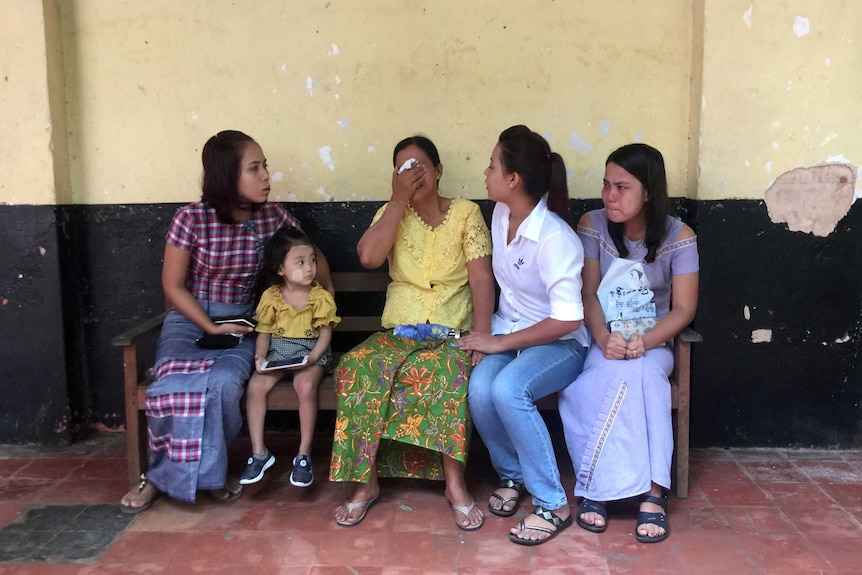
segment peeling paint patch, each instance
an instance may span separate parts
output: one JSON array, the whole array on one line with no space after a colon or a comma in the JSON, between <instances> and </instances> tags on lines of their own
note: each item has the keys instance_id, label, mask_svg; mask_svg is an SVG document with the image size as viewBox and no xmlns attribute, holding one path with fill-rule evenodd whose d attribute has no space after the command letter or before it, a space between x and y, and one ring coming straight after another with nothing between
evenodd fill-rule
<instances>
[{"instance_id":1,"label":"peeling paint patch","mask_svg":"<svg viewBox=\"0 0 862 575\"><path fill-rule=\"evenodd\" d=\"M748 28L752 27L751 21L752 5L750 5L748 9L743 13L742 18L745 24Z\"/></svg>"},{"instance_id":2,"label":"peeling paint patch","mask_svg":"<svg viewBox=\"0 0 862 575\"><path fill-rule=\"evenodd\" d=\"M271 179L272 182L279 182L283 181L284 177L283 172L279 171L272 174Z\"/></svg>"},{"instance_id":3,"label":"peeling paint patch","mask_svg":"<svg viewBox=\"0 0 862 575\"><path fill-rule=\"evenodd\" d=\"M580 153L585 153L589 152L593 150L593 146L586 141L582 138L575 132L571 132L569 136L569 147Z\"/></svg>"},{"instance_id":4,"label":"peeling paint patch","mask_svg":"<svg viewBox=\"0 0 862 575\"><path fill-rule=\"evenodd\" d=\"M583 180L585 182L589 181L591 178L599 176L599 172L596 168L591 168L584 177Z\"/></svg>"},{"instance_id":5,"label":"peeling paint patch","mask_svg":"<svg viewBox=\"0 0 862 575\"><path fill-rule=\"evenodd\" d=\"M821 143L820 146L822 147L829 143L831 141L837 138L837 134L833 132L829 134L828 134Z\"/></svg>"},{"instance_id":6,"label":"peeling paint patch","mask_svg":"<svg viewBox=\"0 0 862 575\"><path fill-rule=\"evenodd\" d=\"M828 66L829 66L831 62L831 58L827 57L824 60L825 65Z\"/></svg>"},{"instance_id":7,"label":"peeling paint patch","mask_svg":"<svg viewBox=\"0 0 862 575\"><path fill-rule=\"evenodd\" d=\"M333 43L331 46L330 50L327 55L334 56L339 54L339 49L337 45Z\"/></svg>"},{"instance_id":8,"label":"peeling paint patch","mask_svg":"<svg viewBox=\"0 0 862 575\"><path fill-rule=\"evenodd\" d=\"M850 334L845 334L843 337L836 339L834 343L838 344L842 344L847 342L851 339L849 335Z\"/></svg>"},{"instance_id":9,"label":"peeling paint patch","mask_svg":"<svg viewBox=\"0 0 862 575\"><path fill-rule=\"evenodd\" d=\"M767 161L767 162L765 165L765 170L767 174L771 174L772 170L771 165L771 161Z\"/></svg>"},{"instance_id":10,"label":"peeling paint patch","mask_svg":"<svg viewBox=\"0 0 862 575\"><path fill-rule=\"evenodd\" d=\"M800 16L796 16L793 27L794 32L798 38L808 34L810 31L810 24L809 19Z\"/></svg>"},{"instance_id":11,"label":"peeling paint patch","mask_svg":"<svg viewBox=\"0 0 862 575\"><path fill-rule=\"evenodd\" d=\"M835 228L837 224L848 212L853 200L857 175L857 168L849 164L837 163L828 163L813 166L796 168L779 176L764 194L770 219L775 223L786 222L791 231L801 231L824 237L829 235Z\"/></svg>"},{"instance_id":12,"label":"peeling paint patch","mask_svg":"<svg viewBox=\"0 0 862 575\"><path fill-rule=\"evenodd\" d=\"M310 95L313 95L315 82L313 78L309 76L308 76L305 83L306 85L306 89Z\"/></svg>"},{"instance_id":13,"label":"peeling paint patch","mask_svg":"<svg viewBox=\"0 0 862 575\"><path fill-rule=\"evenodd\" d=\"M633 141L636 143L642 143L643 137L643 131L639 131L635 133Z\"/></svg>"},{"instance_id":14,"label":"peeling paint patch","mask_svg":"<svg viewBox=\"0 0 862 575\"><path fill-rule=\"evenodd\" d=\"M350 119L348 118L343 118L337 122L339 125L342 131L346 130L348 127L350 123Z\"/></svg>"},{"instance_id":15,"label":"peeling paint patch","mask_svg":"<svg viewBox=\"0 0 862 575\"><path fill-rule=\"evenodd\" d=\"M317 193L324 201L328 202L332 200L332 196L331 196L326 192L324 187L320 186L317 191Z\"/></svg>"},{"instance_id":16,"label":"peeling paint patch","mask_svg":"<svg viewBox=\"0 0 862 575\"><path fill-rule=\"evenodd\" d=\"M40 246L39 246L38 250L39 250L40 255L44 256L46 254L46 250L44 247Z\"/></svg>"},{"instance_id":17,"label":"peeling paint patch","mask_svg":"<svg viewBox=\"0 0 862 575\"><path fill-rule=\"evenodd\" d=\"M334 172L334 162L331 156L332 147L328 146L324 146L320 148L319 153L320 158L323 164L327 165L330 169L330 170Z\"/></svg>"},{"instance_id":18,"label":"peeling paint patch","mask_svg":"<svg viewBox=\"0 0 862 575\"><path fill-rule=\"evenodd\" d=\"M750 320L751 316L751 314L750 309L748 305L745 305L743 309L743 315L745 319L746 320Z\"/></svg>"},{"instance_id":19,"label":"peeling paint patch","mask_svg":"<svg viewBox=\"0 0 862 575\"><path fill-rule=\"evenodd\" d=\"M756 344L761 343L770 343L772 340L772 329L757 329L752 331L751 336L751 342Z\"/></svg>"},{"instance_id":20,"label":"peeling paint patch","mask_svg":"<svg viewBox=\"0 0 862 575\"><path fill-rule=\"evenodd\" d=\"M600 128L600 137L603 138L609 133L611 124L610 120L606 120L601 121Z\"/></svg>"},{"instance_id":21,"label":"peeling paint patch","mask_svg":"<svg viewBox=\"0 0 862 575\"><path fill-rule=\"evenodd\" d=\"M368 146L367 151L368 153L372 153L376 152L376 150L374 146Z\"/></svg>"}]
</instances>

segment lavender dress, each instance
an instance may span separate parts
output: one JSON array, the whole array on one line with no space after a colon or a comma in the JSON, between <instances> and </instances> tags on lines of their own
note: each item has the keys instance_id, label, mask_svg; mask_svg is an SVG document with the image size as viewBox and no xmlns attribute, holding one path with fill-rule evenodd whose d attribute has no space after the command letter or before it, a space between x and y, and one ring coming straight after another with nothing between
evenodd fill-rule
<instances>
[{"instance_id":1,"label":"lavender dress","mask_svg":"<svg viewBox=\"0 0 862 575\"><path fill-rule=\"evenodd\" d=\"M597 345L591 345L582 374L569 386L559 393L559 408L568 448L576 473L575 495L598 501L611 501L639 495L649 491L652 481L669 489L673 439L671 417L671 393L669 379L673 366L672 341L668 345L651 349L641 358L634 360L607 360ZM668 230L660 245L654 263L645 263L646 248L639 243L627 241L628 259L642 261L646 283L652 291L656 319L660 321L669 311L672 276L698 272L699 266L696 238L676 241L684 224L679 219L668 217ZM599 259L603 279L618 255L607 229L607 215L604 209L588 213L593 229L577 228L587 259Z\"/></svg>"}]
</instances>

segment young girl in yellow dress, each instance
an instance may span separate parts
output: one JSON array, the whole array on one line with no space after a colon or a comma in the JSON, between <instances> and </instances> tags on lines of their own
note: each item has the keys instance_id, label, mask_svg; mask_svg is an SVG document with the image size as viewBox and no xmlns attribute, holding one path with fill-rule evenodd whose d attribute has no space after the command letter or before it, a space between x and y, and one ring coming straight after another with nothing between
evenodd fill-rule
<instances>
[{"instance_id":1,"label":"young girl in yellow dress","mask_svg":"<svg viewBox=\"0 0 862 575\"><path fill-rule=\"evenodd\" d=\"M318 388L331 357L330 345L332 329L339 321L333 296L314 280L317 269L316 249L310 238L297 228L282 228L273 235L264 248L264 273L280 279L280 283L270 286L263 294L257 308L257 337L255 359L256 370L249 381L246 401L247 419L253 452L240 479L241 484L256 483L275 462L275 458L265 446L263 436L268 394L285 375L285 370L292 371L292 383L299 399L300 443L290 476L290 483L303 488L312 485L313 477L310 450L317 416ZM296 367L265 371L265 362L307 356L307 361Z\"/></svg>"}]
</instances>

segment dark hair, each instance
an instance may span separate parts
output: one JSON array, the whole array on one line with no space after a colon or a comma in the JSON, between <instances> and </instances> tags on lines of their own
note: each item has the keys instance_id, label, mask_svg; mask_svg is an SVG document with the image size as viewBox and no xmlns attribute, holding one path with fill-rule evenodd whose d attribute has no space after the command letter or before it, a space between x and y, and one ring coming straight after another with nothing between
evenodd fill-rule
<instances>
[{"instance_id":1,"label":"dark hair","mask_svg":"<svg viewBox=\"0 0 862 575\"><path fill-rule=\"evenodd\" d=\"M667 187L666 171L662 154L656 149L644 143L634 143L620 147L609 155L606 164L614 163L638 179L647 192L647 200L643 207L646 223L646 231L643 243L647 249L646 261L651 264L655 259L657 250L666 232L668 216L671 210ZM608 231L621 257L625 258L629 254L623 239L623 224L608 221Z\"/></svg>"},{"instance_id":2,"label":"dark hair","mask_svg":"<svg viewBox=\"0 0 862 575\"><path fill-rule=\"evenodd\" d=\"M396 145L393 154L393 166L395 166L396 158L399 152L411 145L415 145L428 155L429 158L435 167L441 165L440 157L437 149L433 142L427 137L419 135L415 135L404 139Z\"/></svg>"},{"instance_id":3,"label":"dark hair","mask_svg":"<svg viewBox=\"0 0 862 575\"><path fill-rule=\"evenodd\" d=\"M298 246L310 246L314 249L315 245L309 236L298 228L285 226L279 229L268 239L264 246L260 284L262 289L282 282L281 278L278 274L278 270L291 248Z\"/></svg>"},{"instance_id":4,"label":"dark hair","mask_svg":"<svg viewBox=\"0 0 862 575\"><path fill-rule=\"evenodd\" d=\"M207 204L215 210L218 218L222 223L231 224L236 223L233 217L233 210L240 206L241 201L239 196L238 183L243 152L246 146L251 143L256 143L251 137L241 132L233 130L224 130L209 138L203 148L202 155L203 172L202 185L202 202ZM260 206L252 205L250 209L254 211Z\"/></svg>"},{"instance_id":5,"label":"dark hair","mask_svg":"<svg viewBox=\"0 0 862 575\"><path fill-rule=\"evenodd\" d=\"M505 130L499 135L500 159L503 166L508 173L518 173L523 180L525 190L530 197L538 201L547 193L549 209L554 212L571 225L569 198L565 165L561 155L551 151L550 145L542 136L523 125L516 125Z\"/></svg>"}]
</instances>

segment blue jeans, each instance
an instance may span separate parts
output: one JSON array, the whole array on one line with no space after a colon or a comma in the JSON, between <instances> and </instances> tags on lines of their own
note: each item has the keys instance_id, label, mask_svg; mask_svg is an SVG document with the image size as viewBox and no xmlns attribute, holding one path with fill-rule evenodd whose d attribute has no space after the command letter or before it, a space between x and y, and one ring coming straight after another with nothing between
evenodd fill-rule
<instances>
[{"instance_id":1,"label":"blue jeans","mask_svg":"<svg viewBox=\"0 0 862 575\"><path fill-rule=\"evenodd\" d=\"M533 503L549 510L555 510L567 504L567 497L560 480L558 467L549 432L541 415L534 405L535 401L567 387L581 373L587 350L577 340L567 339L515 351L486 356L472 371L469 382L468 401L475 426L489 450L493 466L501 478L525 483L533 498Z\"/></svg>"}]
</instances>

